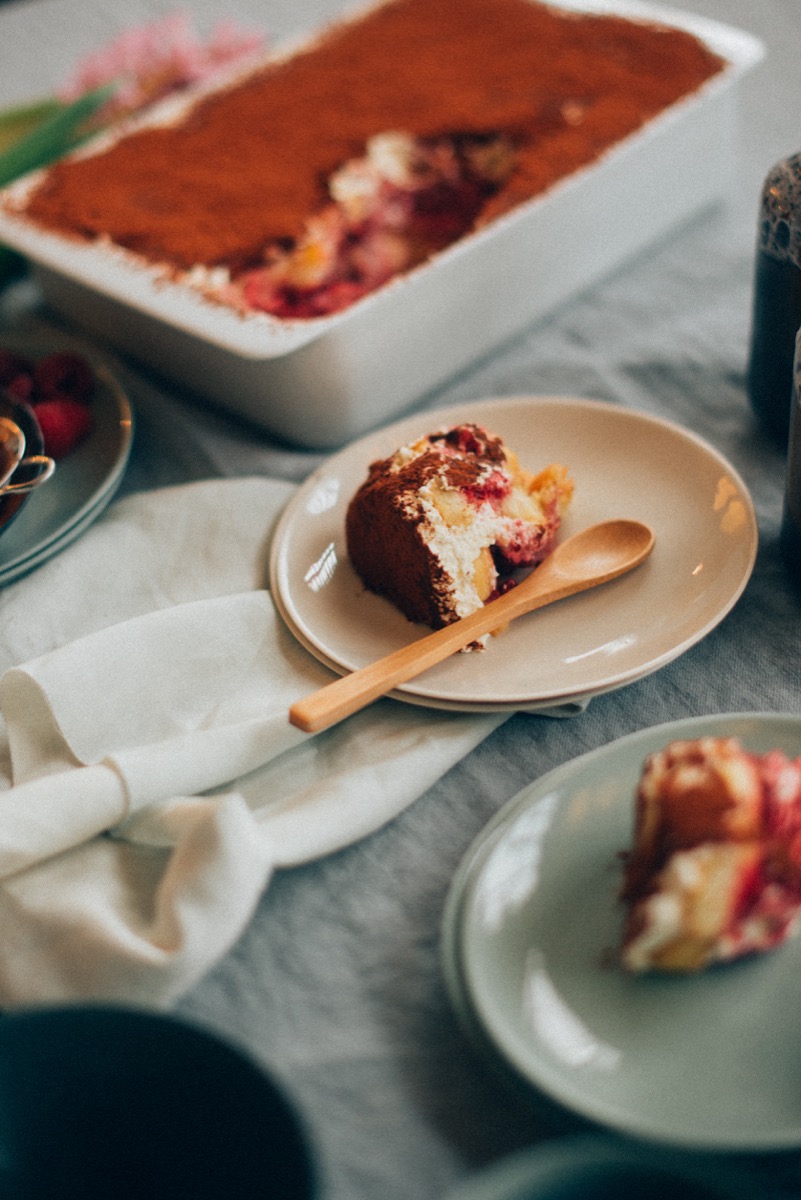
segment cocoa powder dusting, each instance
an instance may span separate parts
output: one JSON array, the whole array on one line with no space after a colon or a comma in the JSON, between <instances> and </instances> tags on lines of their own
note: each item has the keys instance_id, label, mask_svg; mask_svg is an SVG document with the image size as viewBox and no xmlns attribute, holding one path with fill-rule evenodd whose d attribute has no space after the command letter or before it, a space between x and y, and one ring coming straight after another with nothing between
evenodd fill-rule
<instances>
[{"instance_id":1,"label":"cocoa powder dusting","mask_svg":"<svg viewBox=\"0 0 801 1200\"><path fill-rule=\"evenodd\" d=\"M679 98L689 94L722 68L722 62L689 34L614 16L572 16L529 0L394 0L361 19L335 27L306 52L259 72L244 83L200 103L188 121L176 127L147 129L127 136L105 152L51 167L25 209L41 225L86 239L103 236L150 259L184 269L196 264L225 264L237 270L258 261L267 242L296 238L307 216L325 201L325 179L343 162L362 153L368 137L392 129L423 136L457 132L504 132L515 141L517 169L481 215L483 223L536 194L588 162Z\"/></svg>"}]
</instances>

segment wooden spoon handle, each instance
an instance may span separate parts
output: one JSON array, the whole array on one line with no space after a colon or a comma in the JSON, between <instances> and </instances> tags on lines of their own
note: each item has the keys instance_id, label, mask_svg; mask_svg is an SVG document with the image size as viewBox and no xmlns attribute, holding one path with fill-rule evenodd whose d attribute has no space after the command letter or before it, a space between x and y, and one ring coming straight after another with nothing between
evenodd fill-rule
<instances>
[{"instance_id":1,"label":"wooden spoon handle","mask_svg":"<svg viewBox=\"0 0 801 1200\"><path fill-rule=\"evenodd\" d=\"M543 575L543 589L540 595L529 593L523 606L515 588L469 616L423 637L364 667L334 681L295 703L289 710L289 720L295 726L309 733L319 732L359 710L399 685L420 674L487 633L500 628L522 612L542 607L578 590L575 580L555 579L548 581ZM588 581L586 587L592 586L594 581Z\"/></svg>"},{"instance_id":2,"label":"wooden spoon handle","mask_svg":"<svg viewBox=\"0 0 801 1200\"><path fill-rule=\"evenodd\" d=\"M641 563L651 551L654 540L652 531L640 522L612 520L588 528L564 542L519 585L460 620L420 639L363 668L333 682L295 703L289 710L289 722L307 732L317 732L339 721L485 635L501 628L516 617L618 577Z\"/></svg>"}]
</instances>

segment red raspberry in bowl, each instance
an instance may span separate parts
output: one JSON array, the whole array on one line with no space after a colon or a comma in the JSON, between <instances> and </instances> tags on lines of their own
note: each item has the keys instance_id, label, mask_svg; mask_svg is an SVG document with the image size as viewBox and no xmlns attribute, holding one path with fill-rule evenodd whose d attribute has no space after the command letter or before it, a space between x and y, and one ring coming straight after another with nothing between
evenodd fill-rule
<instances>
[{"instance_id":1,"label":"red raspberry in bowl","mask_svg":"<svg viewBox=\"0 0 801 1200\"><path fill-rule=\"evenodd\" d=\"M8 394L13 400L27 402L33 390L33 363L24 356L10 349L0 348L0 388Z\"/></svg>"},{"instance_id":2,"label":"red raspberry in bowl","mask_svg":"<svg viewBox=\"0 0 801 1200\"><path fill-rule=\"evenodd\" d=\"M66 395L50 397L34 405L34 411L41 429L46 453L58 462L72 452L91 430L93 422L92 410L87 404Z\"/></svg>"},{"instance_id":3,"label":"red raspberry in bowl","mask_svg":"<svg viewBox=\"0 0 801 1200\"><path fill-rule=\"evenodd\" d=\"M33 370L33 380L34 390L37 396L43 398L64 394L78 401L88 401L94 388L94 373L89 363L80 355L65 351L50 353L37 362Z\"/></svg>"},{"instance_id":4,"label":"red raspberry in bowl","mask_svg":"<svg viewBox=\"0 0 801 1200\"><path fill-rule=\"evenodd\" d=\"M80 354L67 350L52 351L35 360L9 348L0 348L0 386L12 400L29 404L33 410L41 428L45 453L57 460L63 459L77 447L94 426L91 400L95 385L95 375L91 363Z\"/></svg>"}]
</instances>

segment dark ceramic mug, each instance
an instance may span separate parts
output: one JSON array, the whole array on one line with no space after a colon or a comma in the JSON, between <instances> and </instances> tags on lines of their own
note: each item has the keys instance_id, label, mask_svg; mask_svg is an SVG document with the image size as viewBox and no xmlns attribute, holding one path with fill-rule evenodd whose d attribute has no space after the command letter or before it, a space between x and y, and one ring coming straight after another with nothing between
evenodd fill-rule
<instances>
[{"instance_id":1,"label":"dark ceramic mug","mask_svg":"<svg viewBox=\"0 0 801 1200\"><path fill-rule=\"evenodd\" d=\"M312 1200L315 1190L310 1149L298 1116L283 1090L246 1054L213 1034L171 1017L128 1008L82 1006L24 1011L0 1017L0 1195L5 1200L221 1200Z\"/></svg>"}]
</instances>

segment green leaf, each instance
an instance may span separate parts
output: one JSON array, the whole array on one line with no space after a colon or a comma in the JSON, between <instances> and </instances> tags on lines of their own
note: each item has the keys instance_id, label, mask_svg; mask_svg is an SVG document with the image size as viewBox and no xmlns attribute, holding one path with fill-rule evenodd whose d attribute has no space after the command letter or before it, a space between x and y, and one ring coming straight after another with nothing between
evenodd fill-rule
<instances>
[{"instance_id":1,"label":"green leaf","mask_svg":"<svg viewBox=\"0 0 801 1200\"><path fill-rule=\"evenodd\" d=\"M64 106L57 100L52 98L3 110L0 114L0 153L4 152L11 144L26 135L45 119L51 116Z\"/></svg>"},{"instance_id":2,"label":"green leaf","mask_svg":"<svg viewBox=\"0 0 801 1200\"><path fill-rule=\"evenodd\" d=\"M0 154L0 186L4 186L11 181L28 172L46 165L78 145L96 130L87 130L86 125L89 120L114 93L114 85L107 85L85 94L69 105L56 104L57 108L37 123Z\"/></svg>"}]
</instances>

